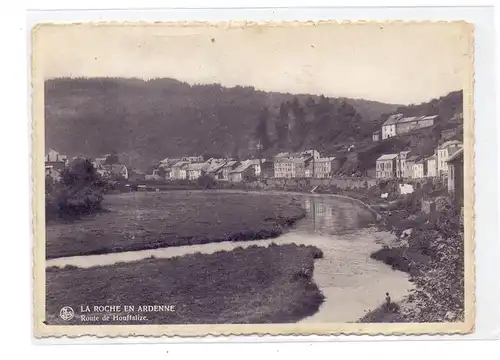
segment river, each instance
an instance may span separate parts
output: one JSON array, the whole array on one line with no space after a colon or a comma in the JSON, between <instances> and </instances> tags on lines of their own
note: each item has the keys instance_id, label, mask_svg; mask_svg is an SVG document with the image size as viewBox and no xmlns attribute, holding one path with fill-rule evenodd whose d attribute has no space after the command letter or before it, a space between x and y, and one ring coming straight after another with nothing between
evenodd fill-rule
<instances>
[{"instance_id":1,"label":"river","mask_svg":"<svg viewBox=\"0 0 500 360\"><path fill-rule=\"evenodd\" d=\"M169 258L198 252L208 254L223 250L231 250L237 247L247 247L252 245L267 246L273 243L278 244L292 243L316 246L323 251L323 258L316 260L313 276L314 281L325 296L325 300L317 313L301 321L306 322L337 323L355 322L368 311L375 308L384 302L386 292L390 292L392 300L400 301L412 287L407 274L395 270L381 262L371 259L369 254L381 248L381 244L394 235L384 232L380 232L368 224L374 220L374 214L366 207L355 201L326 195L301 194L301 198L307 214L292 230L274 239L237 242L226 242L174 247L99 255L67 257L47 260L47 266L60 266L72 265L84 268L99 265L109 265L119 261L124 262L139 260L153 256L160 258Z\"/></svg>"}]
</instances>

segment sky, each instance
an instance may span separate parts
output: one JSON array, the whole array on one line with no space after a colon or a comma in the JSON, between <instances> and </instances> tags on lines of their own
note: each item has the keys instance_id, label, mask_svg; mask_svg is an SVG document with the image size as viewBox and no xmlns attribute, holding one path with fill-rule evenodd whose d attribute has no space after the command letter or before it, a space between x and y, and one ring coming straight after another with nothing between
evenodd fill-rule
<instances>
[{"instance_id":1,"label":"sky","mask_svg":"<svg viewBox=\"0 0 500 360\"><path fill-rule=\"evenodd\" d=\"M45 79L60 77L133 77L142 79L168 77L191 83L219 83L225 86L253 86L260 90L294 93L305 93L337 97L362 98L396 104L418 104L460 89L471 82L471 28L462 22L448 23L396 23L353 23L349 24L325 23L299 25L255 24L184 24L44 25L33 32L33 66L35 76Z\"/></svg>"}]
</instances>

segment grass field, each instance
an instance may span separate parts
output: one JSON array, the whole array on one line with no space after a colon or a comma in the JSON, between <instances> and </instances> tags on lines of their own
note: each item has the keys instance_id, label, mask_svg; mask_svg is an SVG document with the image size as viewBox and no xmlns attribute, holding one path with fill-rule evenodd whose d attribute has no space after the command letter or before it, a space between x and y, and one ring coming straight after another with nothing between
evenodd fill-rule
<instances>
[{"instance_id":1,"label":"grass field","mask_svg":"<svg viewBox=\"0 0 500 360\"><path fill-rule=\"evenodd\" d=\"M295 322L316 312L324 298L312 278L315 258L322 258L322 252L316 247L291 244L279 246L272 244L268 248L253 246L245 249L239 248L229 252L222 251L212 254L196 254L168 259L148 259L130 263L84 269L76 268L48 268L46 275L47 313L46 320L47 324L82 324L80 306L121 305L134 305L136 310L140 305L175 305L175 312L158 312L142 313L147 317L146 321L129 321L128 323L166 324L265 323L286 323ZM75 311L75 319L65 322L59 318L59 310L65 306L71 306ZM86 323L99 324L104 322L100 319ZM105 322L109 324L123 323L118 320ZM128 314L121 311L120 316Z\"/></svg>"},{"instance_id":2,"label":"grass field","mask_svg":"<svg viewBox=\"0 0 500 360\"><path fill-rule=\"evenodd\" d=\"M198 244L213 242L247 240L277 237L289 226L306 215L299 201L290 195L276 196L267 196L256 194L238 194L211 192L202 192L177 191L163 193L135 192L106 196L103 205L107 211L84 219L63 223L47 223L46 258L53 258L71 256L99 254L174 246Z\"/></svg>"}]
</instances>

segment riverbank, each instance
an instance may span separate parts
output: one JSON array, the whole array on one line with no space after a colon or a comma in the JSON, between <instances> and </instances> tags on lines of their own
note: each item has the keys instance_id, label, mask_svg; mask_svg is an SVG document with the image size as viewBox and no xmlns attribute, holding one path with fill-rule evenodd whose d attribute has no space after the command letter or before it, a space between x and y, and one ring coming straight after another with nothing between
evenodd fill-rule
<instances>
[{"instance_id":1,"label":"riverbank","mask_svg":"<svg viewBox=\"0 0 500 360\"><path fill-rule=\"evenodd\" d=\"M292 196L278 196L268 197L256 194L246 197L243 202L240 195L228 193L178 191L161 193L126 193L106 196L104 204L108 211L79 221L51 224L47 226L46 259L73 256L92 255L167 247L202 244L214 242L239 241L274 238L285 232L306 214L299 201Z\"/></svg>"},{"instance_id":2,"label":"riverbank","mask_svg":"<svg viewBox=\"0 0 500 360\"><path fill-rule=\"evenodd\" d=\"M322 252L317 247L291 244L281 245L271 244L267 247L251 246L245 248L237 247L230 251L220 251L210 254L195 253L166 259L150 258L134 262L118 263L106 266L96 266L84 269L73 266L62 268L48 267L46 273L47 295L46 318L49 324L82 324L82 320L99 315L95 320L86 321L87 324L124 324L121 320L102 321L102 315L89 311L84 314L79 310L82 304L92 304L92 306L109 305L109 294L113 295L113 304L124 304L138 308L142 305L173 306L173 311L166 311L139 313L146 319L124 322L130 324L216 324L294 323L317 312L325 297L313 281L314 261L322 257ZM59 318L59 310L65 306L70 306L76 311L74 319L66 322ZM123 311L108 315L122 316L135 315ZM67 290L71 283L71 291Z\"/></svg>"}]
</instances>

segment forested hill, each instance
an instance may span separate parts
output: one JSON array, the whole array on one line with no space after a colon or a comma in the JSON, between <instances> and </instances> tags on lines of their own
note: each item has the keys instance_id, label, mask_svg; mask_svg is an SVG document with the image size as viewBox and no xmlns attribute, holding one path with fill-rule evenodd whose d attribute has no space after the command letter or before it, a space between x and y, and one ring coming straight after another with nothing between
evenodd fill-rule
<instances>
[{"instance_id":1,"label":"forested hill","mask_svg":"<svg viewBox=\"0 0 500 360\"><path fill-rule=\"evenodd\" d=\"M462 91L454 91L445 96L421 104L395 107L370 121L363 117L355 101L347 99L334 99L309 97L303 100L297 98L283 101L277 110L264 107L261 111L255 131L255 141L263 145L264 150L270 153L281 151L296 150L311 148L317 149L323 153L335 153L346 145L355 144L358 148L371 143L373 130L380 129L390 114L402 113L405 117L431 115L439 115L439 120L433 128L436 134L440 134L440 130L451 125L450 121L457 113L462 113L463 101Z\"/></svg>"},{"instance_id":2,"label":"forested hill","mask_svg":"<svg viewBox=\"0 0 500 360\"><path fill-rule=\"evenodd\" d=\"M236 87L228 88L217 85L191 85L172 79L157 79L151 80L106 78L76 79L65 78L45 81L46 147L71 155L96 156L112 152L122 153L122 160L129 165L144 168L167 156L214 154L224 156L247 155L255 150L256 130L265 108L270 117L284 115L283 105L300 117L304 113L304 123L317 119L315 130L303 135L304 140L298 140L296 135L288 142L282 142L281 147L299 147L333 140L345 135L346 139L367 136L372 130L375 120L385 113L392 113L398 106L359 99L342 99L259 91L251 87ZM283 130L282 123L270 121L266 130L269 134L269 141L277 141L277 133ZM349 129L336 137L330 136L331 129L343 129L347 124ZM300 123L290 120L290 128L296 125L295 132L301 127ZM335 124L338 114L343 120Z\"/></svg>"}]
</instances>

